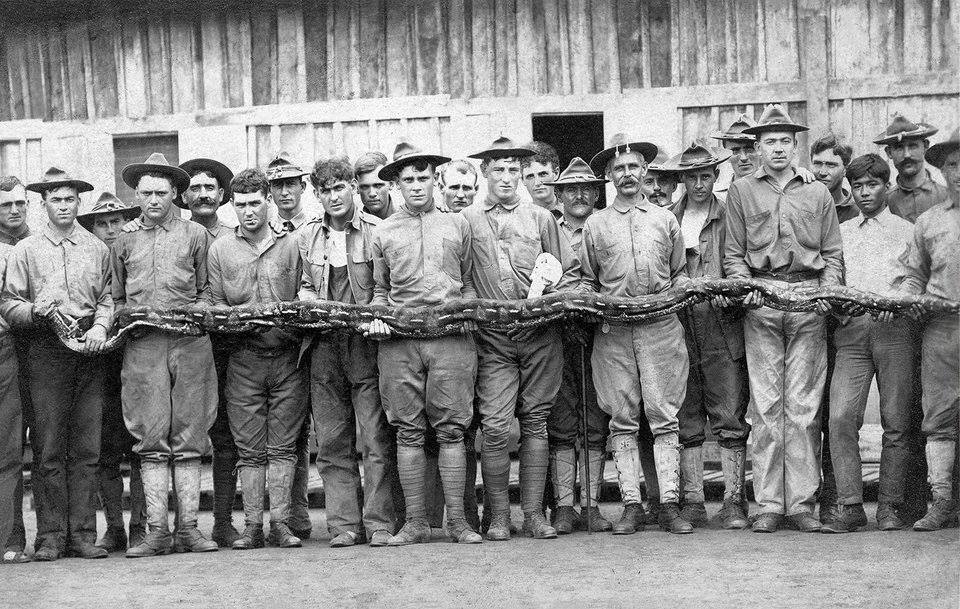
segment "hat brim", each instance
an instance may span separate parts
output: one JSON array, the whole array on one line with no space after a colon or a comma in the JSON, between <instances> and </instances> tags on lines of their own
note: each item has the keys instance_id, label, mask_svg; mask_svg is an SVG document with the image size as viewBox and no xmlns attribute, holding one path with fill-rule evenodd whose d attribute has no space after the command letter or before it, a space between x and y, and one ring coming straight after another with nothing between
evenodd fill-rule
<instances>
[{"instance_id":1,"label":"hat brim","mask_svg":"<svg viewBox=\"0 0 960 609\"><path fill-rule=\"evenodd\" d=\"M727 161L732 155L731 151L724 149L718 157L708 162L696 163L689 165L682 165L678 163L669 162L664 165L666 171L670 171L679 174L689 171L711 168L715 168Z\"/></svg>"},{"instance_id":2,"label":"hat brim","mask_svg":"<svg viewBox=\"0 0 960 609\"><path fill-rule=\"evenodd\" d=\"M606 166L610 159L614 158L618 150L629 148L631 152L639 152L642 156L647 164L651 163L657 156L659 149L656 145L648 142L633 142L604 149L592 157L589 165L596 175L604 175L606 171Z\"/></svg>"},{"instance_id":3,"label":"hat brim","mask_svg":"<svg viewBox=\"0 0 960 609\"><path fill-rule=\"evenodd\" d=\"M505 158L524 158L536 155L536 152L527 148L505 148L501 149L490 149L470 155L467 157L481 160L486 159L495 160Z\"/></svg>"},{"instance_id":4,"label":"hat brim","mask_svg":"<svg viewBox=\"0 0 960 609\"><path fill-rule=\"evenodd\" d=\"M177 190L179 196L189 187L190 179L189 175L182 169L176 166L151 164L145 163L137 163L125 166L121 173L121 177L126 185L134 189L138 187L139 180L145 173L159 173L170 177L173 185Z\"/></svg>"},{"instance_id":5,"label":"hat brim","mask_svg":"<svg viewBox=\"0 0 960 609\"><path fill-rule=\"evenodd\" d=\"M945 141L932 146L925 152L925 160L930 164L939 169L943 166L948 155L960 149L960 141Z\"/></svg>"},{"instance_id":6,"label":"hat brim","mask_svg":"<svg viewBox=\"0 0 960 609\"><path fill-rule=\"evenodd\" d=\"M86 230L91 231L93 225L96 218L100 216L115 214L120 213L125 221L129 221L135 219L141 215L142 211L140 206L132 206L121 209L108 211L88 212L77 216L76 221Z\"/></svg>"},{"instance_id":7,"label":"hat brim","mask_svg":"<svg viewBox=\"0 0 960 609\"><path fill-rule=\"evenodd\" d=\"M29 191L42 194L47 191L64 186L74 187L80 193L88 192L94 190L93 185L83 180L71 179L66 180L59 180L43 182L30 183L24 188Z\"/></svg>"},{"instance_id":8,"label":"hat brim","mask_svg":"<svg viewBox=\"0 0 960 609\"><path fill-rule=\"evenodd\" d=\"M392 181L396 180L402 168L415 163L423 161L433 165L435 169L440 166L452 160L450 157L426 154L412 154L383 166L378 173L378 177L383 180Z\"/></svg>"},{"instance_id":9,"label":"hat brim","mask_svg":"<svg viewBox=\"0 0 960 609\"><path fill-rule=\"evenodd\" d=\"M726 141L735 142L755 142L756 140L755 136L742 133L735 133L737 134L729 133L723 133L711 136L711 138L722 142Z\"/></svg>"},{"instance_id":10,"label":"hat brim","mask_svg":"<svg viewBox=\"0 0 960 609\"><path fill-rule=\"evenodd\" d=\"M610 181L605 178L595 178L589 179L574 179L563 181L544 182L543 184L547 186L558 187L585 185L593 185L600 186Z\"/></svg>"},{"instance_id":11,"label":"hat brim","mask_svg":"<svg viewBox=\"0 0 960 609\"><path fill-rule=\"evenodd\" d=\"M939 129L931 128L922 128L911 132L903 132L893 135L882 134L877 139L873 140L874 144L883 146L896 144L906 139L927 139L937 133Z\"/></svg>"},{"instance_id":12,"label":"hat brim","mask_svg":"<svg viewBox=\"0 0 960 609\"><path fill-rule=\"evenodd\" d=\"M758 125L744 129L743 133L757 137L764 132L787 132L796 133L809 131L809 127L803 125L792 123L772 123L768 124Z\"/></svg>"},{"instance_id":13,"label":"hat brim","mask_svg":"<svg viewBox=\"0 0 960 609\"><path fill-rule=\"evenodd\" d=\"M193 171L198 170L209 171L214 174L220 187L224 191L222 199L220 203L221 206L229 202L232 197L232 190L230 187L230 183L234 176L233 172L224 164L212 159L204 158L197 158L182 163L179 167L185 171L188 175Z\"/></svg>"}]
</instances>

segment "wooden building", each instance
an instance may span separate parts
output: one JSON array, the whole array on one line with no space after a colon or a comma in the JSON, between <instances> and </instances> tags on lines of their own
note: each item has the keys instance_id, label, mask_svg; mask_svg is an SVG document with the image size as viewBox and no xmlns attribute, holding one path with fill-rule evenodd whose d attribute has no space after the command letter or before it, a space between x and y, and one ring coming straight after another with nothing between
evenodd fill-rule
<instances>
[{"instance_id":1,"label":"wooden building","mask_svg":"<svg viewBox=\"0 0 960 609\"><path fill-rule=\"evenodd\" d=\"M958 64L960 0L354 0L303 0L295 2L190 2L143 0L137 3L96 1L90 2L2 2L0 29L0 173L34 179L47 165L58 164L77 170L100 187L130 194L119 181L119 167L157 149L174 161L202 155L219 158L234 168L263 164L281 148L305 162L338 150L353 156L369 148L390 152L401 137L455 157L474 151L502 133L523 141L534 136L558 145L563 157L594 154L614 132L625 131L675 151L695 137L709 135L743 111L757 115L768 101L786 102L793 117L812 126L812 138L832 128L860 153L877 149L870 141L897 111L940 127L942 137L960 124Z\"/></svg>"}]
</instances>

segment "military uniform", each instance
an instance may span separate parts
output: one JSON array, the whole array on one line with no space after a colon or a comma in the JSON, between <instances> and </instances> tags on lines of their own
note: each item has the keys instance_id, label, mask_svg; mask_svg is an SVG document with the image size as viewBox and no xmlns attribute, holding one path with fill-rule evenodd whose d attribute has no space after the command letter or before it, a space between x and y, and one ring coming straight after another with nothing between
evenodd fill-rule
<instances>
[{"instance_id":1,"label":"military uniform","mask_svg":"<svg viewBox=\"0 0 960 609\"><path fill-rule=\"evenodd\" d=\"M17 540L14 535L18 520L22 529L22 495L17 492L22 486L23 459L22 450L23 419L18 381L18 360L9 324L0 315L0 542L3 562L23 562L28 560L24 553L24 541ZM0 243L0 282L5 277L6 258L13 249L11 245Z\"/></svg>"}]
</instances>

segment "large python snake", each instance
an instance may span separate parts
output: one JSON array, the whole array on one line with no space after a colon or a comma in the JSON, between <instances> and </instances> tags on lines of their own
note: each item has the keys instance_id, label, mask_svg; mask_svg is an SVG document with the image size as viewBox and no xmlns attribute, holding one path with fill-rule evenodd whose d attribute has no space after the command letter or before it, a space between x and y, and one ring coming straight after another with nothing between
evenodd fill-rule
<instances>
[{"instance_id":1,"label":"large python snake","mask_svg":"<svg viewBox=\"0 0 960 609\"><path fill-rule=\"evenodd\" d=\"M199 336L205 333L224 334L243 334L275 327L302 333L338 331L360 332L371 320L380 319L389 325L395 337L430 338L463 333L464 322L474 321L482 328L507 332L536 327L566 319L622 325L640 323L667 315L719 295L740 301L754 289L764 294L765 306L785 311L806 312L815 311L817 300L826 300L838 311L850 311L855 304L865 313L873 315L888 311L900 317L917 304L927 314L958 314L960 302L928 296L884 296L843 287L784 289L760 280L748 279L696 279L657 294L634 297L611 297L589 292L560 292L526 300L503 301L482 299L453 300L437 307L392 307L376 305L355 305L329 301L296 301L232 307L197 305L163 310L150 307L127 307L118 312L104 351L118 349L127 337L151 330ZM75 351L83 352L82 337L75 327L53 318L52 326L64 344Z\"/></svg>"}]
</instances>

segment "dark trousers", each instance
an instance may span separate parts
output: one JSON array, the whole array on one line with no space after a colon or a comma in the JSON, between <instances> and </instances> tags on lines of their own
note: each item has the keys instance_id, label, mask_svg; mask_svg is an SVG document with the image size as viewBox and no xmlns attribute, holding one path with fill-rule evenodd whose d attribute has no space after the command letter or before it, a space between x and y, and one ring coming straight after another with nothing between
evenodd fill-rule
<instances>
[{"instance_id":1,"label":"dark trousers","mask_svg":"<svg viewBox=\"0 0 960 609\"><path fill-rule=\"evenodd\" d=\"M209 433L213 454L214 514L215 522L225 519L224 525L229 522L236 490L237 448L230 427L229 410L225 394L227 369L231 353L236 345L234 341L218 336L212 336L211 341L218 386L218 403L216 417Z\"/></svg>"},{"instance_id":2,"label":"dark trousers","mask_svg":"<svg viewBox=\"0 0 960 609\"><path fill-rule=\"evenodd\" d=\"M17 494L18 487L22 490L23 457L22 452L22 435L23 431L21 403L18 379L18 362L12 339L8 333L0 335L0 540L4 541L4 547L0 547L0 551L10 550L23 551L23 542L17 545L15 540L11 539L19 515L22 529L22 497Z\"/></svg>"},{"instance_id":3,"label":"dark trousers","mask_svg":"<svg viewBox=\"0 0 960 609\"><path fill-rule=\"evenodd\" d=\"M32 402L30 394L29 355L29 346L31 338L30 332L18 332L14 330L12 334L17 363L19 393L22 412L21 439L21 446L25 448L28 440L28 435L33 435L34 420ZM5 543L6 548L24 549L26 545L26 537L22 510L24 491L24 480L21 472L14 493L14 516L13 525ZM32 473L30 483L34 493L33 501L35 509L39 510L42 497L38 491L40 484L39 476L35 473L39 471L38 451L32 449Z\"/></svg>"},{"instance_id":4,"label":"dark trousers","mask_svg":"<svg viewBox=\"0 0 960 609\"><path fill-rule=\"evenodd\" d=\"M124 459L128 460L130 467L130 529L146 525L145 501L140 473L140 459L133 450L135 440L127 429L123 419L120 376L122 367L122 351L114 351L103 356L104 380L100 452L98 470L101 499L108 525L123 527L122 505L112 503L122 497L123 485L121 466Z\"/></svg>"},{"instance_id":5,"label":"dark trousers","mask_svg":"<svg viewBox=\"0 0 960 609\"><path fill-rule=\"evenodd\" d=\"M75 544L81 541L95 542L95 498L100 441L103 386L104 379L102 358L78 354L64 347L52 333L38 333L29 348L31 391L35 410L34 449L39 451L39 457L42 500L38 510L38 539L64 550L68 540Z\"/></svg>"},{"instance_id":6,"label":"dark trousers","mask_svg":"<svg viewBox=\"0 0 960 609\"><path fill-rule=\"evenodd\" d=\"M578 440L584 432L582 420L582 384L585 380L587 416L586 427L587 446L589 450L605 451L609 431L609 417L599 407L593 379L591 362L592 350L592 337L585 346L573 341L563 341L563 367L561 384L555 403L551 409L547 421L548 438L551 448L574 448Z\"/></svg>"}]
</instances>

